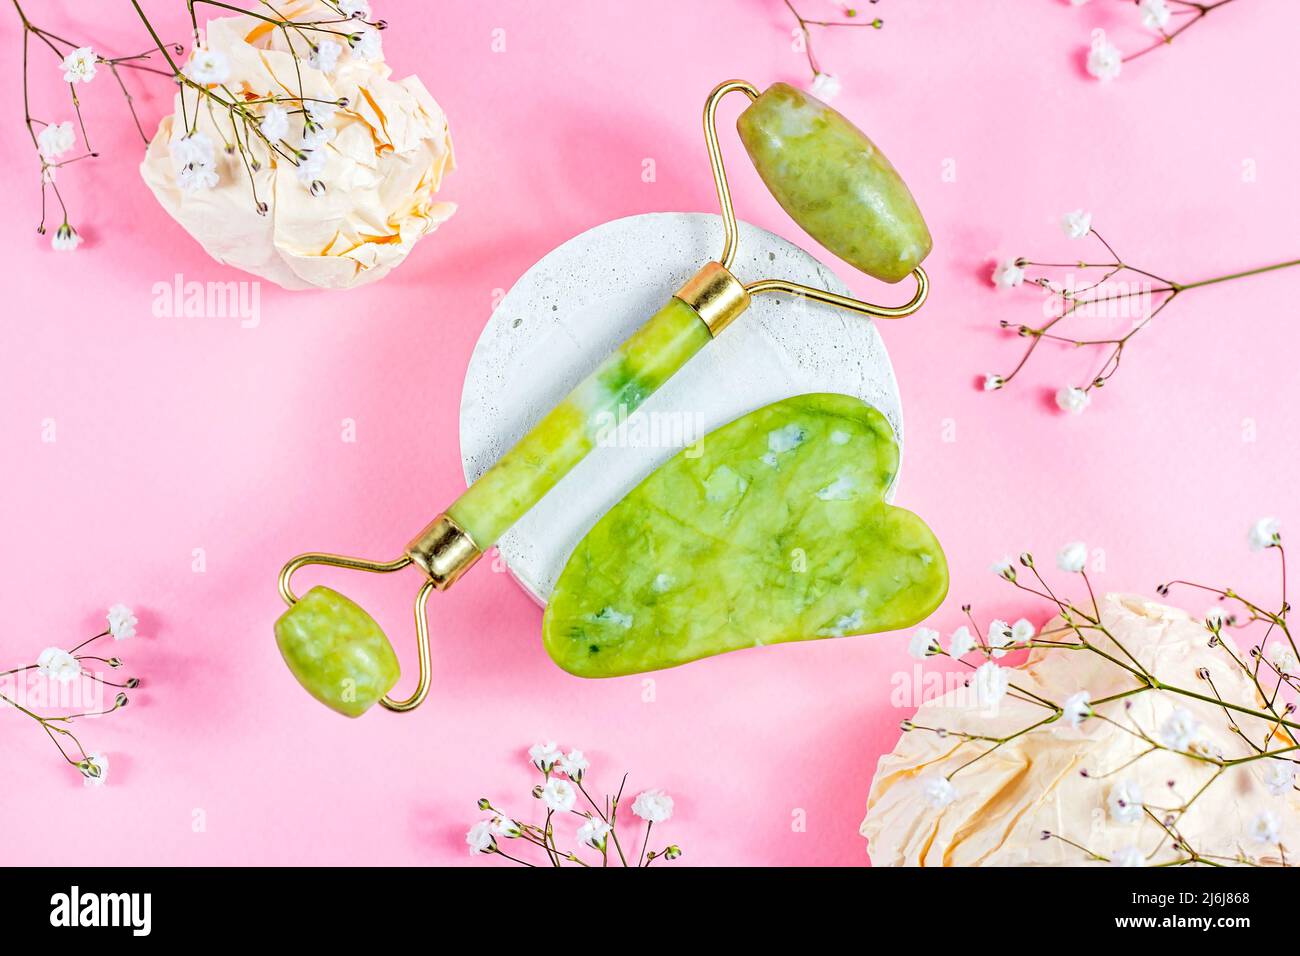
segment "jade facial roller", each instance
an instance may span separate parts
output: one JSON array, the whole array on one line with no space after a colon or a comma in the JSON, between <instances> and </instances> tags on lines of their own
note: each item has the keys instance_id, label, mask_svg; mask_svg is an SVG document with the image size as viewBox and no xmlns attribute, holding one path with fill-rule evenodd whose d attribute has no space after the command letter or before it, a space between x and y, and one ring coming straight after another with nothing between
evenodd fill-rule
<instances>
[{"instance_id":1,"label":"jade facial roller","mask_svg":"<svg viewBox=\"0 0 1300 956\"><path fill-rule=\"evenodd\" d=\"M600 424L610 412L630 413L745 310L756 293L785 292L878 318L900 318L918 310L928 294L928 280L920 264L931 248L930 234L906 185L876 145L839 113L796 88L779 82L760 94L750 83L730 80L713 89L705 104L704 132L724 224L724 247L718 261L708 263L656 313L409 544L400 558L382 562L322 553L301 554L287 563L279 575L279 591L289 608L275 624L277 644L292 673L315 698L340 713L357 717L377 701L392 711L410 711L424 700L430 688L430 660L426 604L432 591L450 587L594 447ZM891 283L912 274L918 288L905 306L884 307L775 278L744 284L729 271L735 257L738 231L716 131L715 115L720 99L735 91L752 101L737 122L740 138L765 184L792 218L821 244L866 274ZM392 645L368 613L341 594L318 586L299 598L291 586L295 571L312 564L375 572L394 572L415 564L426 576L414 600L420 673L413 695L402 701L388 696L400 676Z\"/></svg>"}]
</instances>

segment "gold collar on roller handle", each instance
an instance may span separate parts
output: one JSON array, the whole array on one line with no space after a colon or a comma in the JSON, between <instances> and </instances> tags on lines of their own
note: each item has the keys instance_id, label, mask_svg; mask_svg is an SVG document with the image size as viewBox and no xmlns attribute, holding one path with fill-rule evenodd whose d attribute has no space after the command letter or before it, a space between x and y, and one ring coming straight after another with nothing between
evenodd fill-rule
<instances>
[{"instance_id":1,"label":"gold collar on roller handle","mask_svg":"<svg viewBox=\"0 0 1300 956\"><path fill-rule=\"evenodd\" d=\"M753 85L740 79L720 83L707 97L703 117L704 133L724 227L724 245L719 261L709 262L674 295L697 313L714 338L748 308L753 295L768 292L783 292L875 318L896 319L915 313L927 299L929 284L927 274L919 264L912 272L918 288L910 301L898 307L881 306L775 277L744 284L731 273L738 245L738 228L716 128L716 112L720 100L730 92L743 92L752 102L761 95ZM445 512L436 517L407 547L402 556L386 562L326 553L307 553L296 556L281 569L278 581L279 594L290 608L299 600L292 587L292 575L310 564L383 574L399 571L414 563L426 575L414 602L418 657L418 679L415 691L403 701L386 695L379 701L385 708L398 712L412 711L426 699L430 688L430 653L427 602L433 590L446 590L477 562L483 552L466 530Z\"/></svg>"}]
</instances>

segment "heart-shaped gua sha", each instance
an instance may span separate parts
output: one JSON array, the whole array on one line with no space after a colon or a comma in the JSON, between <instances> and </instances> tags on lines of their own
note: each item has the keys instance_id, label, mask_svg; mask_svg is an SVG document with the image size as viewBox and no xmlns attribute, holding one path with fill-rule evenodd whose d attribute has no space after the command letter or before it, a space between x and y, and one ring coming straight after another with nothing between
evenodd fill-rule
<instances>
[{"instance_id":1,"label":"heart-shaped gua sha","mask_svg":"<svg viewBox=\"0 0 1300 956\"><path fill-rule=\"evenodd\" d=\"M948 580L946 560L935 536L918 516L883 501L898 466L899 449L886 419L875 409L852 396L810 393L773 403L719 428L660 467L598 521L571 555L557 583L544 618L544 645L559 666L580 677L609 677L661 669L729 651L773 643L879 632L907 627L927 617L946 596Z\"/></svg>"}]
</instances>

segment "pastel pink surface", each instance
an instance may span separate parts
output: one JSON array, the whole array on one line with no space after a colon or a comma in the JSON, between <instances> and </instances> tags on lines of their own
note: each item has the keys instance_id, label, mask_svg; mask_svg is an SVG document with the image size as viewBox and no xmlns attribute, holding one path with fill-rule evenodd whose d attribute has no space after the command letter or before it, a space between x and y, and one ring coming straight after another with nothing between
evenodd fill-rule
<instances>
[{"instance_id":1,"label":"pastel pink surface","mask_svg":"<svg viewBox=\"0 0 1300 956\"><path fill-rule=\"evenodd\" d=\"M349 722L309 701L283 668L271 636L280 563L307 548L388 557L463 488L456 429L463 371L496 295L553 246L598 222L639 212L716 208L697 118L706 92L721 79L808 81L780 0L668 0L654 5L502 2L375 0L397 74L418 73L449 115L460 167L443 186L461 210L384 282L353 293L286 293L263 283L260 324L153 316L154 283L245 278L215 263L164 214L135 173L141 149L110 76L100 77L83 99L98 159L59 175L87 244L67 257L30 232L37 215L36 165L22 126L18 70L0 74L9 210L0 243L9 283L4 333L5 623L0 663L19 663L94 632L107 605L122 600L138 608L142 637L114 648L146 682L127 711L85 728L87 743L112 754L113 780L88 791L36 728L12 716L0 722L6 861L30 864L418 864L470 862L462 837L484 795L532 820L525 747L542 738L587 750L596 787L667 788L678 808L662 830L697 864L865 864L868 853L857 831L874 766L916 703L904 634L818 642L729 655L652 676L586 683L554 668L540 646L540 610L504 575L481 569L434 601L434 690L422 710ZM898 503L922 514L944 542L952 568L951 597L931 623L948 633L971 601L981 619L1049 616L988 573L992 559L1029 548L1045 559L1078 537L1106 552L1099 587L1150 592L1158 581L1181 574L1275 594L1275 560L1246 552L1245 528L1263 513L1296 521L1295 272L1190 292L1136 341L1116 379L1079 419L1057 414L1049 394L1090 375L1093 357L1047 346L1012 389L988 396L975 387L982 372L1010 370L1022 343L997 329L998 320L1035 321L1041 303L1028 289L997 294L987 279L994 255L1080 256L1056 225L1061 213L1082 206L1126 257L1189 280L1298 255L1300 129L1290 122L1295 82L1283 82L1300 8L1284 2L1227 7L1103 87L1081 69L1090 29L1101 24L1126 51L1148 42L1128 3L884 2L860 7L887 20L885 29L817 32L816 53L845 86L836 105L871 134L909 181L933 231L932 298L920 317L883 327L902 389L908 448ZM815 249L767 195L730 134L731 106L723 118L739 215ZM337 581L378 614L413 671L408 604L415 577ZM109 24L75 23L68 1L41 4L40 23L126 53L143 47L138 27L119 11ZM61 119L68 107L54 65L34 49L40 109ZM129 77L150 132L171 98L165 79ZM904 295L835 266L857 292L877 300ZM152 1L165 37L184 37L183 21ZM17 49L15 17L0 13L0 49ZM356 442L341 440L343 419L356 421ZM56 421L57 442L42 442L44 420ZM206 572L192 571L194 548L205 550ZM642 182L644 159L655 159L656 181ZM837 12L808 0L806 15Z\"/></svg>"}]
</instances>

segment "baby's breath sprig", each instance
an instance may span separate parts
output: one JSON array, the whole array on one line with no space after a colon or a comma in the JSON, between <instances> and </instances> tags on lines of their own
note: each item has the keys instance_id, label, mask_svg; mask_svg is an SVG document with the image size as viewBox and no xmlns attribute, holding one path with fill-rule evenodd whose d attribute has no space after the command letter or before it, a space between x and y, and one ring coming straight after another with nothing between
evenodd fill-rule
<instances>
[{"instance_id":1,"label":"baby's breath sprig","mask_svg":"<svg viewBox=\"0 0 1300 956\"><path fill-rule=\"evenodd\" d=\"M1062 411L1079 414L1091 403L1093 390L1103 387L1118 372L1125 349L1177 297L1195 289L1298 266L1300 258L1193 281L1175 280L1125 261L1092 225L1092 215L1079 209L1062 217L1062 229L1070 239L1094 238L1107 254L1096 261L1051 262L1017 257L998 262L990 279L999 290L1030 284L1047 292L1043 324L1033 325L1001 320L999 326L1030 340L1018 363L1008 373L990 373L982 379L985 391L1001 390L1022 371L1043 341L1052 341L1075 349L1094 348L1104 352L1104 361L1088 383L1081 386L1067 386L1057 391L1056 400ZM1068 319L1080 320L1089 318L1105 320L1129 319L1128 331L1095 337L1081 338L1062 333L1057 327ZM1027 270L1059 270L1030 276ZM1078 270L1085 278L1077 279L1073 270Z\"/></svg>"},{"instance_id":2,"label":"baby's breath sprig","mask_svg":"<svg viewBox=\"0 0 1300 956\"><path fill-rule=\"evenodd\" d=\"M812 77L810 91L825 100L831 100L840 91L840 82L837 76L823 71L813 51L811 27L832 28L863 28L882 29L885 22L878 17L868 20L858 20L858 9L846 4L844 11L845 20L831 20L805 18L795 7L792 0L782 0L797 22L797 29ZM873 5L880 0L866 0Z\"/></svg>"},{"instance_id":3,"label":"baby's breath sprig","mask_svg":"<svg viewBox=\"0 0 1300 956\"><path fill-rule=\"evenodd\" d=\"M532 767L541 774L541 782L532 788L532 796L544 805L546 812L542 825L525 823L496 808L486 796L478 801L478 810L492 814L472 825L465 836L471 855L482 854L497 855L525 867L570 865L608 867L613 857L623 867L648 867L658 860L671 861L681 856L681 848L672 843L652 850L650 841L653 825L670 820L674 807L673 799L661 789L642 791L632 803L631 813L645 823L643 834L624 843L620 838L619 824L626 821L626 814L620 817L627 777L625 773L617 791L596 800L587 787L589 762L581 750L574 749L565 754L553 741L533 745L528 754ZM571 815L582 821L574 833L575 849L562 849L556 834L555 822ZM581 848L588 857L599 854L598 860L578 855ZM626 825L621 832L625 840L628 832Z\"/></svg>"},{"instance_id":4,"label":"baby's breath sprig","mask_svg":"<svg viewBox=\"0 0 1300 956\"><path fill-rule=\"evenodd\" d=\"M40 164L41 214L36 233L45 236L48 211L47 197L52 193L61 214L61 222L50 242L56 251L72 251L83 241L71 222L67 204L57 182L57 170L77 162L98 157L99 153L92 148L82 113L78 87L93 80L100 67L106 67L115 79L142 140L149 142L135 107L134 98L122 76L122 70L127 69L166 76L171 74L146 63L154 50L129 56L109 57L97 52L91 44L70 40L32 22L18 0L10 0L22 26L23 100L24 122ZM76 125L75 131L72 121L51 122L34 116L32 111L30 65L33 42L53 54L67 84ZM75 148L78 130L84 148L74 156L63 158Z\"/></svg>"},{"instance_id":5,"label":"baby's breath sprig","mask_svg":"<svg viewBox=\"0 0 1300 956\"><path fill-rule=\"evenodd\" d=\"M139 687L141 682L137 677L109 680L99 668L119 669L124 664L117 656L99 656L87 650L94 643L110 636L117 642L135 636L138 620L129 608L117 603L106 614L107 628L67 650L52 646L41 652L36 662L0 671L0 705L8 706L36 723L55 745L64 761L81 772L86 786L101 786L107 781L109 766L108 755L86 750L74 729L77 721L105 716L126 707L130 701L126 691ZM85 701L80 693L90 687L94 698L99 698L106 688L116 689L112 704L105 704L102 699ZM71 689L70 699L62 700L57 693L51 701L49 691L58 688ZM55 714L38 712L66 704L66 713Z\"/></svg>"},{"instance_id":6,"label":"baby's breath sprig","mask_svg":"<svg viewBox=\"0 0 1300 956\"><path fill-rule=\"evenodd\" d=\"M1160 39L1137 52L1124 56L1123 62L1130 62L1148 53L1168 46L1180 35L1203 20L1209 14L1235 0L1213 0L1209 3L1191 0L1132 0L1141 13L1144 24L1159 34ZM1168 3L1174 4L1174 8L1169 10Z\"/></svg>"},{"instance_id":7,"label":"baby's breath sprig","mask_svg":"<svg viewBox=\"0 0 1300 956\"><path fill-rule=\"evenodd\" d=\"M1156 40L1136 52L1125 55L1107 39L1102 29L1093 30L1091 47L1086 63L1087 72L1103 82L1109 81L1119 76L1123 65L1154 51L1171 45L1176 38L1200 22L1211 13L1235 0L1129 0L1137 9L1141 25L1158 36ZM1075 5L1079 5L1086 0L1074 0Z\"/></svg>"},{"instance_id":8,"label":"baby's breath sprig","mask_svg":"<svg viewBox=\"0 0 1300 956\"><path fill-rule=\"evenodd\" d=\"M958 628L945 649L936 632L923 628L910 647L915 657L948 656L973 671L969 681L979 707L995 706L1006 696L1039 709L1026 725L1009 733L987 735L902 721L903 732L927 732L977 745L976 754L945 774L931 774L923 780L923 794L931 807L943 808L958 798L956 777L1014 740L1064 722L1077 729L1090 720L1105 722L1141 743L1136 754L1117 766L1080 771L1087 778L1112 778L1153 753L1172 754L1213 770L1194 791L1180 796L1174 780L1167 783L1172 803L1145 798L1126 778L1110 790L1109 811L1120 822L1153 821L1162 833L1159 845L1144 851L1129 847L1108 857L1063 834L1044 830L1041 839L1055 839L1080 851L1087 860L1139 866L1172 849L1173 857L1159 865L1256 865L1259 861L1241 848L1233 856L1207 852L1193 845L1178 828L1191 807L1221 779L1246 766L1263 768L1266 789L1279 796L1295 790L1300 754L1295 696L1300 689L1300 652L1290 628L1286 556L1277 520L1265 517L1252 526L1247 537L1252 549L1277 551L1281 575L1281 595L1276 610L1230 589L1178 579L1157 586L1162 597L1179 587L1214 594L1217 602L1204 616L1209 648L1219 650L1245 678L1255 700L1233 700L1224 695L1207 668L1199 668L1195 676L1205 687L1189 687L1166 680L1133 654L1105 621L1086 567L1088 550L1082 542L1069 543L1056 557L1059 570L1078 575L1088 598L1080 602L1060 595L1041 572L1031 553L995 562L992 571L1017 589L1052 604L1061 625L1038 632L1027 622L994 621L984 630L978 626L968 605L962 607L971 625ZM1094 655L1127 674L1133 686L1096 699L1084 689L1062 700L1050 699L1014 683L1015 670L1001 667L995 660L1009 652L1031 648ZM1136 697L1158 692L1215 706L1241 748L1230 755L1204 737L1198 719L1184 707L1175 707L1158 727L1144 727L1132 712ZM1289 865L1276 814L1266 809L1251 820L1249 840L1278 849L1282 865ZM1264 630L1247 654L1239 655L1221 638L1227 628L1245 628L1262 624ZM1257 734L1243 727L1243 717L1256 721Z\"/></svg>"}]
</instances>

